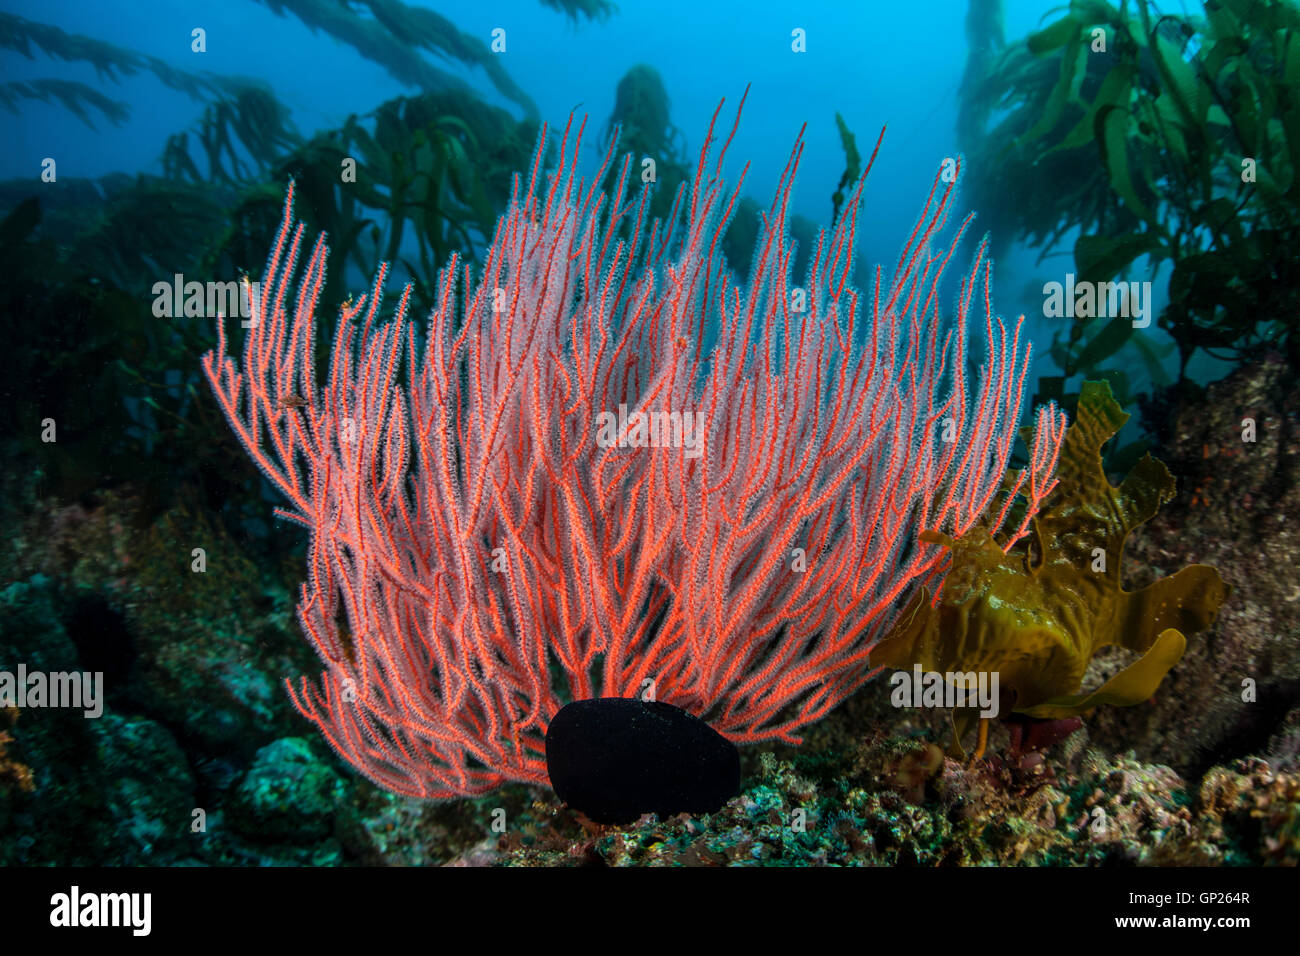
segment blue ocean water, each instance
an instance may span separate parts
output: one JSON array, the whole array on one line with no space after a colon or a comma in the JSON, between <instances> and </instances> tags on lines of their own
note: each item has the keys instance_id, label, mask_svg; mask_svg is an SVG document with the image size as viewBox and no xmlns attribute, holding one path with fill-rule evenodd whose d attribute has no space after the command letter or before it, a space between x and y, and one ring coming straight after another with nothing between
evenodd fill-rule
<instances>
[{"instance_id":1,"label":"blue ocean water","mask_svg":"<svg viewBox=\"0 0 1300 956\"><path fill-rule=\"evenodd\" d=\"M636 63L649 63L661 73L671 102L671 118L694 157L718 101L725 97L724 123L748 84L751 92L726 168L733 179L748 161L747 194L767 202L800 128L807 123L805 150L792 211L819 224L830 222L831 196L845 164L834 117L840 112L865 153L885 124L889 130L869 183L858 254L868 265L891 267L940 163L961 150L954 129L966 52L966 0L937 0L920 11L912 4L813 2L795 7L767 0L739 5L625 0L604 20L572 19L533 0L416 0L413 5L434 8L470 37L489 43L494 29L505 30L506 51L498 54L508 73L537 104L542 121L562 127L571 113L589 115L588 158L594 167L619 78ZM255 0L133 0L129 3L98 0L6 0L3 9L29 19L144 53L186 71L255 77L270 84L303 135L335 127L393 97L416 92L347 45ZM147 73L108 80L89 63L56 61L38 52L32 61L6 50L3 72L10 82L52 76L83 82L131 105L130 120L118 127L101 121L96 132L63 107L26 100L17 114L0 114L6 149L0 156L0 179L36 175L44 156L58 157L60 175L94 177L116 172L159 172L166 137L194 125L205 107ZM1014 247L995 264L995 307L1003 315L1026 313L1040 373L1052 371L1045 350L1054 330L1033 291L1065 270L1061 257L1035 267L1036 251ZM1057 0L1009 0L1003 8L1006 38L1021 38L1050 19ZM480 69L428 58L470 84L487 101L521 112L496 91ZM191 51L191 30L206 30L206 52ZM981 231L979 220L957 263L965 264ZM806 34L806 52L792 52L792 30ZM1059 248L1068 252L1074 237L1066 236Z\"/></svg>"}]
</instances>

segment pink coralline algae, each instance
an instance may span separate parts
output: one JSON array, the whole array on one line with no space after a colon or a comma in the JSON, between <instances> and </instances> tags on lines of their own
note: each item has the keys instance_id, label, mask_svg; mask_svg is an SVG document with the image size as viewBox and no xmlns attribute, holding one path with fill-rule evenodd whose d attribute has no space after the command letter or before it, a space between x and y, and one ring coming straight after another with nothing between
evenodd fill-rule
<instances>
[{"instance_id":1,"label":"pink coralline algae","mask_svg":"<svg viewBox=\"0 0 1300 956\"><path fill-rule=\"evenodd\" d=\"M750 283L738 285L719 254L720 236L740 197L719 178L728 142L714 155L716 111L690 188L681 190L669 222L647 222L647 195L625 201L631 159L624 159L612 198L600 192L614 147L589 182L575 170L583 129L566 128L556 169L543 175L540 142L526 190L516 185L477 275L454 256L441 271L427 330L408 320L409 286L389 322L378 318L387 269L381 268L369 295L343 305L325 383L314 377L315 310L324 285L327 246L315 241L290 314L285 305L305 233L292 217L292 183L261 286L246 285L252 311L241 373L226 355L224 324L202 367L239 441L291 506L276 513L310 530L309 576L297 604L301 626L326 668L319 683L288 684L294 703L350 764L390 791L435 799L486 792L509 780L545 784L544 733L565 700L652 694L703 718L733 742L798 741L797 729L823 716L874 674L868 652L921 583L936 591L947 564L945 550L917 539L923 529L958 536L982 519L1010 547L1051 489L1065 416L1053 406L1038 411L1026 468L1008 474L1030 348L990 310L991 269L983 243L961 284L955 323L941 320L938 283L971 219L940 247L955 187L939 175L888 285L877 267L872 297L862 299L849 280L862 181L832 233L818 237L808 276L794 277L786 214L803 147L801 131L764 219ZM967 328L981 313L989 352L975 381L968 381Z\"/></svg>"}]
</instances>

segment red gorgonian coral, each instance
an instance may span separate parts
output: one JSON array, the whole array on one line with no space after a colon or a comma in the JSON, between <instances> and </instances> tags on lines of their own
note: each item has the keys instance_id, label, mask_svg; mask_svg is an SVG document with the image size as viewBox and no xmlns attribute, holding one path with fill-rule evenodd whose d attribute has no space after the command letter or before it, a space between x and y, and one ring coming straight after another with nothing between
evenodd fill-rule
<instances>
[{"instance_id":1,"label":"red gorgonian coral","mask_svg":"<svg viewBox=\"0 0 1300 956\"><path fill-rule=\"evenodd\" d=\"M297 609L303 629L327 668L318 684L289 685L294 702L344 758L377 783L402 794L441 798L485 792L508 780L544 783L546 723L567 698L639 695L652 680L657 699L688 709L734 741L795 740L796 729L824 715L872 675L868 651L919 584L938 585L946 552L917 540L923 528L959 536L982 517L1010 543L1020 537L1051 486L1065 418L1054 406L1039 411L1028 465L1003 493L1030 349L990 311L990 267L982 244L961 287L955 324L941 322L938 284L969 219L943 250L931 251L953 203L954 184L938 177L887 287L877 267L873 298L863 303L849 281L862 182L830 236L820 236L804 284L794 285L786 216L803 143L801 132L764 221L750 283L738 286L717 251L740 190L724 192L711 124L689 195L683 188L668 224L646 222L647 197L625 201L630 159L624 160L613 200L599 192L614 149L588 184L574 169L583 130L566 129L557 169L543 179L540 142L526 191L517 183L476 281L464 265L461 303L454 294L460 261L445 264L426 332L407 321L408 287L389 323L377 319L387 269L381 267L370 294L343 306L325 385L314 380L314 311L324 283L327 247L316 240L290 314L284 306L305 232L292 218L293 185L260 289L246 284L252 314L241 374L226 354L224 327L202 367L229 421L247 451L292 506L277 513L310 529L310 574ZM966 326L982 310L989 352L976 383L967 382ZM673 235L681 202L689 201L684 234ZM1027 506L1013 524L1008 516L1018 495Z\"/></svg>"}]
</instances>

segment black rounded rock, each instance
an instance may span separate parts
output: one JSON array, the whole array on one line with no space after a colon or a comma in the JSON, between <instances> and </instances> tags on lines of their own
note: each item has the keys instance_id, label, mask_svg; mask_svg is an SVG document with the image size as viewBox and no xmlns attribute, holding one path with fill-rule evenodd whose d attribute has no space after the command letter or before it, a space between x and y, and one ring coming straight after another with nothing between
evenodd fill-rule
<instances>
[{"instance_id":1,"label":"black rounded rock","mask_svg":"<svg viewBox=\"0 0 1300 956\"><path fill-rule=\"evenodd\" d=\"M553 790L566 803L598 823L627 824L650 811L664 817L683 812L706 813L718 810L739 791L739 755L736 746L700 719L671 704L628 698L601 698L571 702L560 709L550 723L546 737L547 766Z\"/></svg>"}]
</instances>

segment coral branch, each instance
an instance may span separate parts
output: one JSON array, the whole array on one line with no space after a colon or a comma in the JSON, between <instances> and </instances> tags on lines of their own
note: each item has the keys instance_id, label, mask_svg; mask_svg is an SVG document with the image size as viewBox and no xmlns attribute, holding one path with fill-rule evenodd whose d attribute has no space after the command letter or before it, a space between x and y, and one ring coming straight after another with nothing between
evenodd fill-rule
<instances>
[{"instance_id":1,"label":"coral branch","mask_svg":"<svg viewBox=\"0 0 1300 956\"><path fill-rule=\"evenodd\" d=\"M954 328L939 319L939 284L969 218L943 251L934 252L953 205L954 185L937 178L891 282L864 304L848 280L863 183L859 182L832 234L820 237L805 284L794 285L786 217L803 147L801 132L764 223L751 282L738 287L716 248L738 196L721 182L724 143L709 176L713 126L702 150L683 233L646 221L647 201L609 200L576 176L581 129L563 135L558 168L542 179L544 131L526 189L518 180L476 282L466 268L458 302L456 258L444 266L426 332L406 321L408 289L389 323L377 319L385 276L382 269L370 294L342 309L327 384L312 380L314 313L325 275L324 241L313 246L292 315L284 305L304 233L292 220L292 183L244 347L243 374L225 354L224 332L202 367L235 433L311 534L309 573L297 612L326 669L320 682L289 686L294 702L346 759L376 782L400 793L437 798L485 792L508 780L545 783L543 734L564 698L639 695L652 680L657 697L703 716L733 741L790 740L873 676L868 651L922 583L935 587L946 566L945 549L919 540L922 529L959 537L988 511L1004 523L1012 501L999 501L1017 424L1029 349L992 312L984 246L964 281ZM1053 407L1040 412L1017 493L1028 502L1024 522L1004 533L1018 538L1051 485L1065 418ZM976 383L967 383L966 324L981 293L989 352Z\"/></svg>"}]
</instances>

